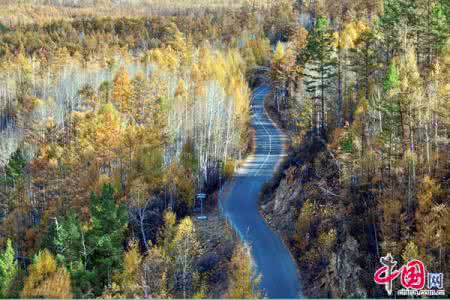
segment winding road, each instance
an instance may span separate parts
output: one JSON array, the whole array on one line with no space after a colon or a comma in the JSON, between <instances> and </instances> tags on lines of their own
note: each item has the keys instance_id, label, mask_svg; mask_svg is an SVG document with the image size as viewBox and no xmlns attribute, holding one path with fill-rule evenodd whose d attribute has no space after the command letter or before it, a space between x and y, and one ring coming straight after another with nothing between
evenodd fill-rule
<instances>
[{"instance_id":1,"label":"winding road","mask_svg":"<svg viewBox=\"0 0 450 300\"><path fill-rule=\"evenodd\" d=\"M252 125L256 131L256 149L254 154L250 156L236 174L227 193L223 197L222 202L224 215L239 234L242 240L251 247L251 253L258 273L262 276L260 286L265 296L272 298L297 298L301 297L298 272L296 265L287 248L278 235L269 228L258 209L258 197L263 186L273 175L276 166L285 154L283 148L283 140L286 138L278 128L277 129L264 111L263 100L270 90L268 86L262 86L254 90L252 102Z\"/></svg>"}]
</instances>

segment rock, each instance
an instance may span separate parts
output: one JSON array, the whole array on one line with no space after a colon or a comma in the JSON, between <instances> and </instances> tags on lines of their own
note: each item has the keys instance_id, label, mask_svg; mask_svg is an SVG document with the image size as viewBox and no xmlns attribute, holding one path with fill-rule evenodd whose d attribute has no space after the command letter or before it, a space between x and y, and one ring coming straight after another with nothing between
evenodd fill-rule
<instances>
[{"instance_id":1,"label":"rock","mask_svg":"<svg viewBox=\"0 0 450 300\"><path fill-rule=\"evenodd\" d=\"M266 190L274 192L264 195L261 201L261 211L269 224L274 230L280 233L289 247L294 251L292 243L294 237L299 210L307 199L313 200L322 207L327 206L332 208L333 212L330 216L321 218L316 225L325 228L334 228L337 232L336 244L328 255L316 265L303 265L298 261L304 296L316 298L328 297L337 298L356 297L360 298L367 297L367 292L362 278L366 278L364 271L358 263L360 257L358 241L347 230L345 206L340 199L339 164L332 152L325 147L322 141L317 145L307 146L292 158L279 182L273 182L271 187ZM314 236L310 242L316 242L318 237ZM315 251L314 247L309 251Z\"/></svg>"},{"instance_id":2,"label":"rock","mask_svg":"<svg viewBox=\"0 0 450 300\"><path fill-rule=\"evenodd\" d=\"M355 263L355 258L359 256L358 243L354 238L347 234L347 239L336 252L332 253L330 261L326 271L326 281L325 285L328 287L330 296L333 298L367 298L367 293L361 282L362 274L362 268Z\"/></svg>"}]
</instances>

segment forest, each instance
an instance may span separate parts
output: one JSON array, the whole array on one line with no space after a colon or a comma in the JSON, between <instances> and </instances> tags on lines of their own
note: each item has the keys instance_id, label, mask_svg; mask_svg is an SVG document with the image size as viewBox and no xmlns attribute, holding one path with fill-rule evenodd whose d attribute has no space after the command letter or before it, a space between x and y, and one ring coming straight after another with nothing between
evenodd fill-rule
<instances>
[{"instance_id":1,"label":"forest","mask_svg":"<svg viewBox=\"0 0 450 300\"><path fill-rule=\"evenodd\" d=\"M1 233L4 249L0 257L1 297L50 298L137 297L204 297L221 293L237 296L252 292L251 267L247 252L229 233L219 239L215 255L208 253L211 245L204 243L192 214L195 209L195 193L206 192L214 203L215 191L251 149L249 121L250 88L247 82L254 66L265 63L270 55L270 43L261 29L274 21L270 16L249 6L242 6L239 10L213 11L208 15L194 11L178 16L86 16L75 11L73 16L34 22L4 22L0 39L1 78L0 107L0 171ZM25 3L8 9L26 13L32 4ZM230 275L229 290L226 283L228 269L240 270ZM247 281L247 291L242 286L242 278Z\"/></svg>"},{"instance_id":2,"label":"forest","mask_svg":"<svg viewBox=\"0 0 450 300\"><path fill-rule=\"evenodd\" d=\"M372 281L380 257L390 253L402 263L414 258L423 260L430 271L450 276L450 215L448 135L450 103L450 0L311 0L249 1L71 0L0 0L0 298L263 298L248 249L217 212L218 192L255 148L251 120L252 88L262 83L272 86L265 108L289 137L289 155L270 183L266 184L260 200L261 212L273 229L280 233L296 261L306 297L386 297L383 288ZM207 227L196 219L198 193L207 193L207 209L215 225ZM285 210L278 210L273 199L283 199ZM339 281L338 274L345 275L355 282ZM339 258L349 267L338 268ZM357 279L346 273L356 272Z\"/></svg>"},{"instance_id":3,"label":"forest","mask_svg":"<svg viewBox=\"0 0 450 300\"><path fill-rule=\"evenodd\" d=\"M448 275L450 271L449 173L448 138L450 98L450 43L449 39L450 1L386 0L379 1L303 1L298 8L303 27L285 43L278 43L271 62L272 100L268 105L274 116L290 135L291 153L279 175L267 186L261 200L264 214L272 220L274 229L280 231L297 259L306 295L317 297L386 297L384 289L373 282L373 271L379 266L379 258L391 253L400 266L414 258L422 260L430 271ZM279 198L286 202L283 209L276 206ZM314 21L304 17L305 14L314 16ZM444 281L444 288L449 289L449 281Z\"/></svg>"}]
</instances>

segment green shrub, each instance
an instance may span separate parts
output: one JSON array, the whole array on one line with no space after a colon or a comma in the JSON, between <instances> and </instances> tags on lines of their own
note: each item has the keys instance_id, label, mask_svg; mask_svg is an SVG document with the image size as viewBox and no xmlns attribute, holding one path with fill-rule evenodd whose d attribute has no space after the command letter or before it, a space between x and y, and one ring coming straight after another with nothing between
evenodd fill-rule
<instances>
[{"instance_id":1,"label":"green shrub","mask_svg":"<svg viewBox=\"0 0 450 300\"><path fill-rule=\"evenodd\" d=\"M349 133L345 138L340 141L340 146L343 152L344 151L346 153L352 153L353 151L353 137L352 133Z\"/></svg>"}]
</instances>

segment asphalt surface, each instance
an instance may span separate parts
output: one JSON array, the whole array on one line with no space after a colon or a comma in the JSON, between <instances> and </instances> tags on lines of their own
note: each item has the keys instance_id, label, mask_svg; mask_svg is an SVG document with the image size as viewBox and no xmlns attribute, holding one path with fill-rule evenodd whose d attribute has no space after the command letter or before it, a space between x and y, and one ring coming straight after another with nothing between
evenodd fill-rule
<instances>
[{"instance_id":1,"label":"asphalt surface","mask_svg":"<svg viewBox=\"0 0 450 300\"><path fill-rule=\"evenodd\" d=\"M271 179L277 164L285 154L282 146L285 136L274 125L265 112L263 105L263 101L270 89L266 86L262 86L254 90L252 104L252 125L256 131L256 145L255 154L249 157L243 166L238 171L228 191L222 199L223 213L234 228L239 234L242 240L251 247L251 254L256 267L256 271L262 276L260 286L265 296L269 298L297 298L301 297L298 272L296 265L287 248L277 234L271 230L259 212L257 203L260 192L265 182Z\"/></svg>"}]
</instances>

